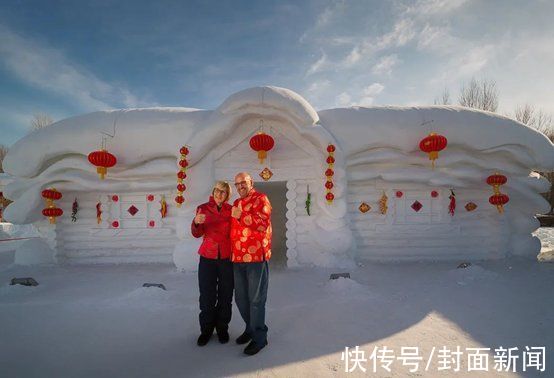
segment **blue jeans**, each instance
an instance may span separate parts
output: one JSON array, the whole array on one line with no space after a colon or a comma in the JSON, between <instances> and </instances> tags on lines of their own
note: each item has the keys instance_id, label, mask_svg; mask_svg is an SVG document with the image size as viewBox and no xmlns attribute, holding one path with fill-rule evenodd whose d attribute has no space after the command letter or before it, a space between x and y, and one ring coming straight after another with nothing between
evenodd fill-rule
<instances>
[{"instance_id":1,"label":"blue jeans","mask_svg":"<svg viewBox=\"0 0 554 378\"><path fill-rule=\"evenodd\" d=\"M265 323L265 305L267 297L267 293L269 277L269 269L267 261L262 262L250 263L234 263L234 271L235 301L242 317L246 324L246 331L257 345L262 346L266 345L268 328Z\"/></svg>"}]
</instances>

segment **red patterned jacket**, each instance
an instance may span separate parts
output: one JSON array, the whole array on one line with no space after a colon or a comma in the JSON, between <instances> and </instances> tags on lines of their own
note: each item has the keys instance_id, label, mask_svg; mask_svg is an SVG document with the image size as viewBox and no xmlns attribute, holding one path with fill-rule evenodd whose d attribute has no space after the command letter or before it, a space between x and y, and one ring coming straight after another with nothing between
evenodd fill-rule
<instances>
[{"instance_id":1,"label":"red patterned jacket","mask_svg":"<svg viewBox=\"0 0 554 378\"><path fill-rule=\"evenodd\" d=\"M271 239L272 235L271 218L271 205L266 195L258 192L253 188L247 197L236 199L233 206L242 206L242 213L239 220L232 218L231 235L232 251L231 260L234 262L259 262L271 259Z\"/></svg>"},{"instance_id":2,"label":"red patterned jacket","mask_svg":"<svg viewBox=\"0 0 554 378\"><path fill-rule=\"evenodd\" d=\"M203 224L195 225L193 220L191 224L191 232L194 237L198 238L203 236L203 241L197 253L205 258L214 259L229 259L231 255L231 243L230 239L231 221L231 205L225 202L223 203L220 211L218 211L216 202L211 195L209 202L203 204L197 207L197 212L199 211L207 216Z\"/></svg>"}]
</instances>

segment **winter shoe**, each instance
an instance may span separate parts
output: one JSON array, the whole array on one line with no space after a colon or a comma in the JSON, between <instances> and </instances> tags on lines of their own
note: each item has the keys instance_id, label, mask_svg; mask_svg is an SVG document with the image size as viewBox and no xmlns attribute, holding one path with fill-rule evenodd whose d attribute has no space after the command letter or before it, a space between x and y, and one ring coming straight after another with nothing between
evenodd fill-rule
<instances>
[{"instance_id":1,"label":"winter shoe","mask_svg":"<svg viewBox=\"0 0 554 378\"><path fill-rule=\"evenodd\" d=\"M244 333L239 336L236 340L236 343L240 345L248 343L251 339L250 335L245 331Z\"/></svg>"},{"instance_id":2,"label":"winter shoe","mask_svg":"<svg viewBox=\"0 0 554 378\"><path fill-rule=\"evenodd\" d=\"M209 341L212 335L210 332L210 334L206 333L202 333L198 338L197 343L198 346L205 346Z\"/></svg>"},{"instance_id":3,"label":"winter shoe","mask_svg":"<svg viewBox=\"0 0 554 378\"><path fill-rule=\"evenodd\" d=\"M217 333L218 339L221 344L224 344L228 342L230 338L227 330L218 330Z\"/></svg>"},{"instance_id":4,"label":"winter shoe","mask_svg":"<svg viewBox=\"0 0 554 378\"><path fill-rule=\"evenodd\" d=\"M253 341L252 340L244 350L244 353L248 355L254 355L256 354L267 345L267 341L264 342L263 346L260 346Z\"/></svg>"}]
</instances>

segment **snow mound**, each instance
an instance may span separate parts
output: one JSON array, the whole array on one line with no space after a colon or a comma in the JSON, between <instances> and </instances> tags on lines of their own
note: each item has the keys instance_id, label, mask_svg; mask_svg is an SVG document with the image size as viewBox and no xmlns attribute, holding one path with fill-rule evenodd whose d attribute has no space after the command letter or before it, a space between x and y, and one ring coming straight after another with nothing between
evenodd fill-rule
<instances>
[{"instance_id":1,"label":"snow mound","mask_svg":"<svg viewBox=\"0 0 554 378\"><path fill-rule=\"evenodd\" d=\"M31 239L27 240L20 245L18 247L15 252L14 263L18 265L40 265L55 264L56 262L55 253L43 239L36 238L38 239Z\"/></svg>"},{"instance_id":2,"label":"snow mound","mask_svg":"<svg viewBox=\"0 0 554 378\"><path fill-rule=\"evenodd\" d=\"M464 286L476 282L491 280L497 279L498 274L494 272L486 270L480 266L472 265L466 268L460 268L451 270L447 272L447 276L449 280L456 281L458 284Z\"/></svg>"},{"instance_id":3,"label":"snow mound","mask_svg":"<svg viewBox=\"0 0 554 378\"><path fill-rule=\"evenodd\" d=\"M0 287L0 297L20 297L23 295L28 295L34 293L39 289L35 286L13 285L8 284Z\"/></svg>"},{"instance_id":4,"label":"snow mound","mask_svg":"<svg viewBox=\"0 0 554 378\"><path fill-rule=\"evenodd\" d=\"M325 290L333 294L369 294L369 288L349 278L339 277L340 278L329 280L325 285Z\"/></svg>"},{"instance_id":5,"label":"snow mound","mask_svg":"<svg viewBox=\"0 0 554 378\"><path fill-rule=\"evenodd\" d=\"M122 296L108 299L103 302L104 306L109 307L148 307L152 309L165 308L170 304L170 293L167 291L157 287L140 287Z\"/></svg>"}]
</instances>

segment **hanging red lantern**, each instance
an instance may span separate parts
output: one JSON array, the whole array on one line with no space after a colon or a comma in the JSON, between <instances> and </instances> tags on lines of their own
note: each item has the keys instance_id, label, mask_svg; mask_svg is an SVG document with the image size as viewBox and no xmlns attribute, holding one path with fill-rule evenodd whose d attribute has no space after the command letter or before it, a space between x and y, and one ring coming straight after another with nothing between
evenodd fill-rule
<instances>
[{"instance_id":1,"label":"hanging red lantern","mask_svg":"<svg viewBox=\"0 0 554 378\"><path fill-rule=\"evenodd\" d=\"M259 131L256 135L252 136L249 142L251 148L258 153L258 158L261 164L263 164L264 160L267 156L267 152L271 150L274 146L274 139L270 135L266 134L262 131Z\"/></svg>"},{"instance_id":2,"label":"hanging red lantern","mask_svg":"<svg viewBox=\"0 0 554 378\"><path fill-rule=\"evenodd\" d=\"M396 193L396 197L399 198L401 198L403 196L403 192L401 191L397 191Z\"/></svg>"},{"instance_id":3,"label":"hanging red lantern","mask_svg":"<svg viewBox=\"0 0 554 378\"><path fill-rule=\"evenodd\" d=\"M179 171L177 174L178 179L183 180L187 177L186 173L183 171Z\"/></svg>"},{"instance_id":4,"label":"hanging red lantern","mask_svg":"<svg viewBox=\"0 0 554 378\"><path fill-rule=\"evenodd\" d=\"M51 189L46 189L42 191L42 197L48 200L58 200L62 198L62 193L53 188Z\"/></svg>"},{"instance_id":5,"label":"hanging red lantern","mask_svg":"<svg viewBox=\"0 0 554 378\"><path fill-rule=\"evenodd\" d=\"M188 161L186 159L182 159L181 161L180 159L179 165L184 168L186 168L188 165Z\"/></svg>"},{"instance_id":6,"label":"hanging red lantern","mask_svg":"<svg viewBox=\"0 0 554 378\"><path fill-rule=\"evenodd\" d=\"M432 166L434 169L434 162L438 157L439 152L446 148L447 144L447 138L443 136L436 133L432 132L420 142L419 146L422 151L429 154L429 160L432 160Z\"/></svg>"},{"instance_id":7,"label":"hanging red lantern","mask_svg":"<svg viewBox=\"0 0 554 378\"><path fill-rule=\"evenodd\" d=\"M439 196L439 193L437 191L433 190L431 193L431 197L435 198Z\"/></svg>"},{"instance_id":8,"label":"hanging red lantern","mask_svg":"<svg viewBox=\"0 0 554 378\"><path fill-rule=\"evenodd\" d=\"M327 181L325 184L326 189L330 189L329 190L333 188L334 186L334 185L332 181Z\"/></svg>"},{"instance_id":9,"label":"hanging red lantern","mask_svg":"<svg viewBox=\"0 0 554 378\"><path fill-rule=\"evenodd\" d=\"M175 200L178 205L182 205L180 204L184 203L184 197L180 195L179 195L175 197Z\"/></svg>"},{"instance_id":10,"label":"hanging red lantern","mask_svg":"<svg viewBox=\"0 0 554 378\"><path fill-rule=\"evenodd\" d=\"M334 196L333 193L330 192L326 194L326 199L328 203L330 203L334 200Z\"/></svg>"},{"instance_id":11,"label":"hanging red lantern","mask_svg":"<svg viewBox=\"0 0 554 378\"><path fill-rule=\"evenodd\" d=\"M46 217L50 218L49 219L50 224L55 224L56 222L56 218L62 215L63 215L63 210L60 208L53 207L49 207L42 210L42 214Z\"/></svg>"},{"instance_id":12,"label":"hanging red lantern","mask_svg":"<svg viewBox=\"0 0 554 378\"><path fill-rule=\"evenodd\" d=\"M329 170L328 168L325 172L325 176L327 177L331 177L334 176L334 172L333 170L329 168Z\"/></svg>"},{"instance_id":13,"label":"hanging red lantern","mask_svg":"<svg viewBox=\"0 0 554 378\"><path fill-rule=\"evenodd\" d=\"M328 204L331 204L334 199L334 194L332 193L332 189L334 186L333 180L334 172L333 168L335 161L334 153L337 148L332 144L328 144L327 149L328 155L326 159L327 167L326 172L325 170L325 175L327 179L325 184L326 192L327 192L326 197Z\"/></svg>"},{"instance_id":14,"label":"hanging red lantern","mask_svg":"<svg viewBox=\"0 0 554 378\"><path fill-rule=\"evenodd\" d=\"M503 206L507 203L509 202L509 197L505 194L499 193L493 195L489 197L489 201L492 205L496 206L499 213L503 213Z\"/></svg>"},{"instance_id":15,"label":"hanging red lantern","mask_svg":"<svg viewBox=\"0 0 554 378\"><path fill-rule=\"evenodd\" d=\"M188 155L189 153L189 151L187 147L186 146L182 146L184 147L181 147L180 151L181 155Z\"/></svg>"},{"instance_id":16,"label":"hanging red lantern","mask_svg":"<svg viewBox=\"0 0 554 378\"><path fill-rule=\"evenodd\" d=\"M498 186L506 184L507 180L507 177L498 173L495 173L495 174L488 176L486 181L488 185L494 186Z\"/></svg>"},{"instance_id":17,"label":"hanging red lantern","mask_svg":"<svg viewBox=\"0 0 554 378\"><path fill-rule=\"evenodd\" d=\"M335 160L336 159L332 156L328 156L326 162L328 162L326 163L330 165L334 164Z\"/></svg>"},{"instance_id":18,"label":"hanging red lantern","mask_svg":"<svg viewBox=\"0 0 554 378\"><path fill-rule=\"evenodd\" d=\"M327 152L331 153L335 152L336 148L333 144L329 144L327 147Z\"/></svg>"},{"instance_id":19,"label":"hanging red lantern","mask_svg":"<svg viewBox=\"0 0 554 378\"><path fill-rule=\"evenodd\" d=\"M180 184L177 185L177 190L180 192L184 192L186 190L186 186L185 185L180 183Z\"/></svg>"},{"instance_id":20,"label":"hanging red lantern","mask_svg":"<svg viewBox=\"0 0 554 378\"><path fill-rule=\"evenodd\" d=\"M118 162L115 156L104 149L92 152L88 156L89 162L97 167L97 172L102 180L107 173L107 169L112 167Z\"/></svg>"}]
</instances>

